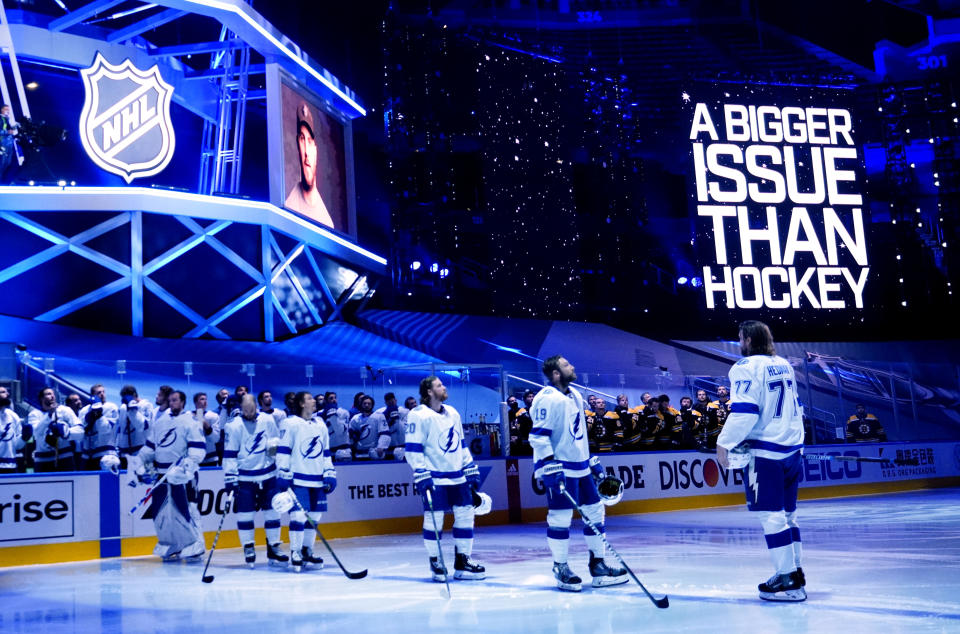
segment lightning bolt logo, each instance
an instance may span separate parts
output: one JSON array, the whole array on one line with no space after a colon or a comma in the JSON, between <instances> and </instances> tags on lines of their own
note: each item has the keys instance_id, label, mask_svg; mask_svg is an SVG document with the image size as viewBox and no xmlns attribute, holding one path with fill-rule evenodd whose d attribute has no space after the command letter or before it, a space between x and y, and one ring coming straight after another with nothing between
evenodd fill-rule
<instances>
[{"instance_id":1,"label":"lightning bolt logo","mask_svg":"<svg viewBox=\"0 0 960 634\"><path fill-rule=\"evenodd\" d=\"M0 433L0 441L9 441L13 439L12 428L12 423L8 422L4 427L2 433Z\"/></svg>"},{"instance_id":2,"label":"lightning bolt logo","mask_svg":"<svg viewBox=\"0 0 960 634\"><path fill-rule=\"evenodd\" d=\"M261 447L261 443L263 439L264 433L261 429L261 431L257 432L249 446L248 450L248 454L252 454L261 453L265 450L265 446Z\"/></svg>"},{"instance_id":3,"label":"lightning bolt logo","mask_svg":"<svg viewBox=\"0 0 960 634\"><path fill-rule=\"evenodd\" d=\"M171 445L177 440L176 428L171 428L163 436L157 446L166 447Z\"/></svg>"},{"instance_id":4,"label":"lightning bolt logo","mask_svg":"<svg viewBox=\"0 0 960 634\"><path fill-rule=\"evenodd\" d=\"M758 493L759 485L757 477L757 473L753 466L752 462L748 470L749 472L748 480L750 488L753 492L753 500L755 504L758 499Z\"/></svg>"},{"instance_id":5,"label":"lightning bolt logo","mask_svg":"<svg viewBox=\"0 0 960 634\"><path fill-rule=\"evenodd\" d=\"M310 441L305 450L301 451L301 455L305 458L310 459L314 459L323 455L323 447L320 436L314 436Z\"/></svg>"},{"instance_id":6,"label":"lightning bolt logo","mask_svg":"<svg viewBox=\"0 0 960 634\"><path fill-rule=\"evenodd\" d=\"M451 425L443 441L439 443L440 448L443 453L455 453L459 448L460 444L458 436L456 432L456 427Z\"/></svg>"},{"instance_id":7,"label":"lightning bolt logo","mask_svg":"<svg viewBox=\"0 0 960 634\"><path fill-rule=\"evenodd\" d=\"M581 413L578 411L575 419L572 424L570 429L572 437L576 440L579 440L583 438L583 432L581 422Z\"/></svg>"}]
</instances>

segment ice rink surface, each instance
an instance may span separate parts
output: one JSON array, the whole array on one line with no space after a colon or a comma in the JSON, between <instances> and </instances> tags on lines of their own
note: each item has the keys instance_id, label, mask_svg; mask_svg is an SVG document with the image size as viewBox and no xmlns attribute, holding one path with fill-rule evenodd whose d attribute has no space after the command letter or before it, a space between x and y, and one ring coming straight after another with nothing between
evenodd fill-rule
<instances>
[{"instance_id":1,"label":"ice rink surface","mask_svg":"<svg viewBox=\"0 0 960 634\"><path fill-rule=\"evenodd\" d=\"M570 565L586 581L582 594L559 592L554 586L544 524L478 528L474 556L486 565L489 577L483 581L451 581L452 599L447 601L443 585L428 580L427 557L419 534L332 540L331 544L349 570L370 569L367 579L348 580L317 541L317 549L327 561L325 569L298 573L267 566L262 544L254 571L244 566L240 549L216 551L210 569L214 583L201 583L202 564L162 563L153 557L0 569L0 632L222 632L333 632L340 634L367 632L524 632L623 634L635 632L844 632L960 632L960 488L804 502L799 506L809 600L798 604L775 604L758 600L755 585L773 574L760 528L743 507L609 517L607 538L652 593L669 595L670 608L656 609L635 583L596 590L589 587L584 543L579 530L572 532ZM448 567L453 567L448 513L445 537Z\"/></svg>"}]
</instances>

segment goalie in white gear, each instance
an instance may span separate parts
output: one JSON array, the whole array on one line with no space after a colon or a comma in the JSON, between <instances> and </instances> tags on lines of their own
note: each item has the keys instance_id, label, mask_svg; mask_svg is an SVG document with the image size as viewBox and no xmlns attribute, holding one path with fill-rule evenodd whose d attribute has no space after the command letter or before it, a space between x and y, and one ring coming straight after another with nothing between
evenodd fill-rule
<instances>
[{"instance_id":1,"label":"goalie in white gear","mask_svg":"<svg viewBox=\"0 0 960 634\"><path fill-rule=\"evenodd\" d=\"M308 516L314 524L318 522L323 512L327 510L327 497L336 489L336 474L330 454L328 430L325 423L313 416L316 405L314 396L306 391L295 394L294 414L286 418L287 430L281 439L276 458L279 475L277 483L277 492L282 493L290 489L303 510L298 508L291 510L289 528L291 551L291 566L295 572L300 572L304 564L311 564L322 568L323 560L312 553L316 532L306 521Z\"/></svg>"},{"instance_id":2,"label":"goalie in white gear","mask_svg":"<svg viewBox=\"0 0 960 634\"><path fill-rule=\"evenodd\" d=\"M167 473L167 479L153 491L150 509L157 533L158 543L153 552L165 560L179 558L200 558L206 550L200 524L200 515L196 506L197 494L196 484L197 466L205 457L205 443L200 428L186 409L186 395L181 391L173 391L168 396L167 407L149 429L147 439L136 457L146 468L147 477L138 473L138 477L147 481L159 474Z\"/></svg>"},{"instance_id":3,"label":"goalie in white gear","mask_svg":"<svg viewBox=\"0 0 960 634\"><path fill-rule=\"evenodd\" d=\"M276 470L275 457L280 437L274 416L258 411L256 402L251 394L244 394L241 401L241 415L234 418L226 425L223 459L225 489L230 493L234 493L236 500L233 507L237 515L238 533L247 565L253 567L256 558L254 517L257 511L263 511L268 563L286 566L288 558L280 549L280 532L281 526L279 514L271 507L271 501L276 488Z\"/></svg>"},{"instance_id":4,"label":"goalie in white gear","mask_svg":"<svg viewBox=\"0 0 960 634\"><path fill-rule=\"evenodd\" d=\"M580 592L582 580L572 572L567 562L573 506L560 490L561 483L597 528L604 533L604 509L596 482L606 476L598 458L589 456L588 433L582 396L569 384L576 380L575 368L560 354L543 361L543 372L551 384L538 392L531 405L533 425L529 437L535 461L535 473L545 486L548 500L547 539L553 558L553 571L560 590ZM627 583L627 571L617 566L610 567L605 560L605 546L602 539L586 526L582 530L590 552L589 567L594 588Z\"/></svg>"},{"instance_id":5,"label":"goalie in white gear","mask_svg":"<svg viewBox=\"0 0 960 634\"><path fill-rule=\"evenodd\" d=\"M717 441L717 458L722 466L729 467L735 458L742 459L748 446L749 450L743 477L748 509L756 513L762 525L767 546L775 567L775 575L757 587L762 599L774 601L802 601L806 599L805 580L801 566L801 539L796 517L797 495L801 472L803 435L802 409L798 401L796 377L788 361L776 355L772 336L767 325L758 321L746 321L740 325L739 338L743 359L734 364L729 373L731 387L730 412Z\"/></svg>"},{"instance_id":6,"label":"goalie in white gear","mask_svg":"<svg viewBox=\"0 0 960 634\"><path fill-rule=\"evenodd\" d=\"M430 375L420 382L421 404L408 413L406 424L406 460L413 470L415 488L423 498L424 519L422 536L428 554L433 580L443 582L447 581L447 570L439 561L439 543L433 526L443 527L444 511L452 511L454 516L453 533L455 548L455 579L485 579L485 568L471 558L473 545L475 512L472 493L480 486L480 473L464 440L464 433L459 413L452 407L444 404L448 397L447 390L440 379ZM427 490L431 493L433 516L426 496Z\"/></svg>"}]
</instances>

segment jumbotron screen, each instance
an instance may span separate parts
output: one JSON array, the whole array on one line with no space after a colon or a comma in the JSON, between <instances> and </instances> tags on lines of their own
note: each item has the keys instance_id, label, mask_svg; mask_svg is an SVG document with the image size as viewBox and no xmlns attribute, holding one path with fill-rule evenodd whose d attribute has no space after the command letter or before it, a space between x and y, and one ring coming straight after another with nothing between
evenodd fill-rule
<instances>
[{"instance_id":1,"label":"jumbotron screen","mask_svg":"<svg viewBox=\"0 0 960 634\"><path fill-rule=\"evenodd\" d=\"M283 140L280 144L282 172L281 199L271 201L317 223L344 233L350 233L347 184L347 167L344 126L320 106L318 100L305 91L292 87L285 79L280 82L280 133Z\"/></svg>"}]
</instances>

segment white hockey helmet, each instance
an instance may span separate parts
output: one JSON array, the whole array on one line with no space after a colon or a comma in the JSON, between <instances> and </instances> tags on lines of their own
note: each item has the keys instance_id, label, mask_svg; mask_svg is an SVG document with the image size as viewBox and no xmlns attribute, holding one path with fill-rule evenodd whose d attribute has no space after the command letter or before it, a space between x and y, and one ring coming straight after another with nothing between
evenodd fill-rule
<instances>
[{"instance_id":1,"label":"white hockey helmet","mask_svg":"<svg viewBox=\"0 0 960 634\"><path fill-rule=\"evenodd\" d=\"M752 454L748 445L742 442L741 444L728 451L728 463L730 469L740 469L748 467L752 460Z\"/></svg>"},{"instance_id":2,"label":"white hockey helmet","mask_svg":"<svg viewBox=\"0 0 960 634\"><path fill-rule=\"evenodd\" d=\"M492 498L487 493L481 492L476 492L473 500L474 504L474 511L475 515L484 515L489 513L492 509Z\"/></svg>"},{"instance_id":3,"label":"white hockey helmet","mask_svg":"<svg viewBox=\"0 0 960 634\"><path fill-rule=\"evenodd\" d=\"M294 498L294 493L288 489L274 495L271 501L271 505L274 511L280 514L286 513L295 507Z\"/></svg>"},{"instance_id":4,"label":"white hockey helmet","mask_svg":"<svg viewBox=\"0 0 960 634\"><path fill-rule=\"evenodd\" d=\"M602 478L598 484L598 490L602 503L607 506L611 506L620 501L623 495L624 487L623 481L611 475L607 475Z\"/></svg>"}]
</instances>

